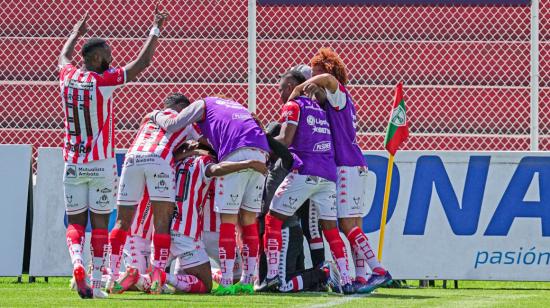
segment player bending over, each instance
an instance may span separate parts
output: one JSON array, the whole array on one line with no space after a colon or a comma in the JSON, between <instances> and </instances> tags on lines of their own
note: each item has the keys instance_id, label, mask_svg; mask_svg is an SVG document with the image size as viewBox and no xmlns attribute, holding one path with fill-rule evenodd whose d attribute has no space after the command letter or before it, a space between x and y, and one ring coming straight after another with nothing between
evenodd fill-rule
<instances>
[{"instance_id":1,"label":"player bending over","mask_svg":"<svg viewBox=\"0 0 550 308\"><path fill-rule=\"evenodd\" d=\"M65 133L63 151L65 163L63 180L66 212L68 217L68 225L66 235L67 243L73 267L73 277L77 286L77 291L81 298L103 298L108 295L101 290L101 277L108 245L108 233L107 229L109 218L115 202L117 183L116 162L114 156L114 133L113 110L111 99L112 94L115 89L133 80L150 65L157 43L159 32L168 14L155 10L153 25L149 36L136 60L123 67L109 68L112 61L111 50L105 39L91 38L82 47L83 66L79 67L72 64L72 60L76 43L87 31L86 25L88 18L88 13L75 26L59 56L61 101L65 116ZM91 219L92 232L91 237L92 265L92 287L88 285L86 272L82 263L82 253L88 214Z\"/></svg>"},{"instance_id":2,"label":"player bending over","mask_svg":"<svg viewBox=\"0 0 550 308\"><path fill-rule=\"evenodd\" d=\"M344 85L348 82L345 66L343 62L335 52L327 48L322 48L312 60L312 78L296 87L291 95L291 99L299 96L304 91L316 91L316 85L325 89L327 98L329 103L324 106L331 129L338 175L337 180L337 208L339 227L346 236L351 244L356 271L355 287L359 293L370 293L376 288L391 283L392 278L388 271L381 265L371 247L367 237L361 228L363 217L367 214L366 193L368 169L361 150L357 144L356 131L356 112L351 96ZM367 263L372 271L371 277L367 278Z\"/></svg>"},{"instance_id":3,"label":"player bending over","mask_svg":"<svg viewBox=\"0 0 550 308\"><path fill-rule=\"evenodd\" d=\"M118 281L121 253L136 211L136 206L142 198L145 187L147 188L152 207L154 228L153 239L154 251L152 265L152 278L151 293L159 294L164 283L163 277L170 249L170 226L174 210L176 173L173 168L174 164L173 151L186 140L196 140L200 138L198 130L192 125L173 131L165 131L156 124L149 120L145 120L141 126L134 141L126 155L121 175L121 184L119 188L117 202L118 208L116 224L109 236L112 249L111 258L111 272L115 283L108 287L113 293L119 293L128 289L125 279ZM184 95L177 93L172 93L164 101L164 109L161 113L168 117L174 117L184 108L189 105L189 101Z\"/></svg>"},{"instance_id":4,"label":"player bending over","mask_svg":"<svg viewBox=\"0 0 550 308\"><path fill-rule=\"evenodd\" d=\"M253 283L259 244L256 214L261 210L261 199L265 178L264 174L251 170L244 170L218 178L216 182L215 207L221 218L219 245L219 255L221 264L222 280L215 293L222 295L243 292L248 293L253 291ZM202 133L218 156L219 162L238 162L248 160L255 160L265 162L270 149L265 135L248 110L237 102L216 97L208 97L193 103L182 111L175 117L167 116L159 112L153 114L152 119L168 132L176 131L193 123L197 123ZM235 228L239 223L243 239L241 254L243 265L241 280L237 285L233 287L233 271L236 247Z\"/></svg>"},{"instance_id":5,"label":"player bending over","mask_svg":"<svg viewBox=\"0 0 550 308\"><path fill-rule=\"evenodd\" d=\"M280 134L275 139L288 146L290 151L296 155L302 162L302 166L293 166L292 171L279 186L271 203L269 212L265 219L266 229L264 239L264 249L268 262L267 278L263 283L262 289L278 289L281 283L278 273L282 243L281 227L286 219L295 213L307 198L317 209L323 233L329 244L333 257L337 264L341 275L343 289L344 293L353 293L352 281L349 272L345 248L336 225L336 171L330 130L325 111L319 106L318 102L302 95L288 102L288 98L294 87L306 80L301 74L291 71L281 77L280 90L282 101L286 102L283 107L283 121Z\"/></svg>"},{"instance_id":6,"label":"player bending over","mask_svg":"<svg viewBox=\"0 0 550 308\"><path fill-rule=\"evenodd\" d=\"M178 162L176 166L177 181L176 208L171 228L171 235L172 239L170 259L176 259L176 274L165 274L164 280L178 291L189 293L203 293L210 292L212 285L212 278L209 258L202 238L203 228L203 214L208 197L208 192L212 190L215 182L213 178L244 170L251 169L263 174L268 171L264 162L249 160L237 162L226 162L216 163L214 158L204 151L191 151L182 155L194 154ZM124 285L134 285L140 278L138 269L129 268L122 279L127 280ZM148 276L140 277L147 282Z\"/></svg>"}]
</instances>

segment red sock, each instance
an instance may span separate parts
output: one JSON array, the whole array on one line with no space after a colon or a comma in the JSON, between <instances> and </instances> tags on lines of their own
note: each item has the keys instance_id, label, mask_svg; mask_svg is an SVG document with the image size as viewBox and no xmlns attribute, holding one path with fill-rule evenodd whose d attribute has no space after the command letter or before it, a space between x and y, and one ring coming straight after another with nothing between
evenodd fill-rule
<instances>
[{"instance_id":1,"label":"red sock","mask_svg":"<svg viewBox=\"0 0 550 308\"><path fill-rule=\"evenodd\" d=\"M267 278L273 278L278 274L279 260L282 247L282 236L281 232L283 221L280 219L268 213L265 218L265 231L263 245L266 256L268 269Z\"/></svg>"},{"instance_id":2,"label":"red sock","mask_svg":"<svg viewBox=\"0 0 550 308\"><path fill-rule=\"evenodd\" d=\"M85 235L84 226L76 224L71 224L67 226L66 235L66 239L68 248L73 266L78 265L83 265L82 253Z\"/></svg>"},{"instance_id":3,"label":"red sock","mask_svg":"<svg viewBox=\"0 0 550 308\"><path fill-rule=\"evenodd\" d=\"M92 253L93 257L99 257L103 258L105 255L105 249L108 243L108 241L109 233L107 229L94 229L91 233L91 245Z\"/></svg>"},{"instance_id":4,"label":"red sock","mask_svg":"<svg viewBox=\"0 0 550 308\"><path fill-rule=\"evenodd\" d=\"M171 285L177 290L188 293L205 293L208 291L205 284L199 279L193 275L179 274L175 275L167 274L166 277L166 282Z\"/></svg>"},{"instance_id":5,"label":"red sock","mask_svg":"<svg viewBox=\"0 0 550 308\"><path fill-rule=\"evenodd\" d=\"M122 253L123 248L125 244L127 236L127 233L124 229L115 228L110 231L109 237L109 243L111 247L110 263L111 273L117 278L119 274L120 265L120 261Z\"/></svg>"},{"instance_id":6,"label":"red sock","mask_svg":"<svg viewBox=\"0 0 550 308\"><path fill-rule=\"evenodd\" d=\"M233 270L235 261L236 249L235 229L235 225L230 223L220 223L219 246L219 250L220 268L222 275L220 283L223 286L227 286L233 284Z\"/></svg>"},{"instance_id":7,"label":"red sock","mask_svg":"<svg viewBox=\"0 0 550 308\"><path fill-rule=\"evenodd\" d=\"M363 264L366 279L366 262L372 271L380 275L385 275L385 270L379 262L374 252L371 247L368 239L364 232L358 227L354 227L348 234L347 236L351 246L354 253L354 257L356 264L356 269L359 262L359 268ZM363 270L360 268L359 273Z\"/></svg>"},{"instance_id":8,"label":"red sock","mask_svg":"<svg viewBox=\"0 0 550 308\"><path fill-rule=\"evenodd\" d=\"M154 257L153 266L160 269L164 270L167 264L168 259L170 250L171 239L170 234L160 234L154 233L153 237L154 253Z\"/></svg>"},{"instance_id":9,"label":"red sock","mask_svg":"<svg viewBox=\"0 0 550 308\"><path fill-rule=\"evenodd\" d=\"M351 278L349 274L349 266L347 258L346 250L345 245L341 238L337 227L329 230L323 230L323 233L329 244L332 255L337 265L341 275L342 283L345 284L351 283Z\"/></svg>"},{"instance_id":10,"label":"red sock","mask_svg":"<svg viewBox=\"0 0 550 308\"><path fill-rule=\"evenodd\" d=\"M241 277L241 282L245 284L252 284L255 272L257 262L258 258L259 242L258 225L259 224L255 223L250 225L244 226L242 227L243 241L241 250L241 254L243 263L243 269Z\"/></svg>"},{"instance_id":11,"label":"red sock","mask_svg":"<svg viewBox=\"0 0 550 308\"><path fill-rule=\"evenodd\" d=\"M108 239L109 233L107 229L92 229L91 239L92 263L93 268L92 271L92 284L94 288L101 289L101 281L103 270L105 264L106 250L108 251Z\"/></svg>"}]
</instances>

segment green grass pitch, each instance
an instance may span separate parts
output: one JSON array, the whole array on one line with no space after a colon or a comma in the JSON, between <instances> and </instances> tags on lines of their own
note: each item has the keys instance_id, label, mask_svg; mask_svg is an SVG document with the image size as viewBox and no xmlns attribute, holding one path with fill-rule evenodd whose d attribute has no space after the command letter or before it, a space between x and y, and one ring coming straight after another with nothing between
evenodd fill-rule
<instances>
[{"instance_id":1,"label":"green grass pitch","mask_svg":"<svg viewBox=\"0 0 550 308\"><path fill-rule=\"evenodd\" d=\"M0 278L0 307L42 307L46 306L65 307L154 307L257 307L348 307L352 308L365 307L521 307L550 307L550 282L487 282L459 281L459 289L448 288L443 290L441 281L436 281L436 287L426 288L418 288L418 281L408 281L410 288L394 289L380 289L367 296L342 296L331 294L315 293L225 296L180 294L174 295L159 295L155 296L133 292L129 292L102 300L81 300L75 292L68 289L69 278L50 278L47 284L43 278L37 278L37 283L17 283L17 278ZM23 277L23 281L27 281L27 277ZM452 287L452 281L448 285Z\"/></svg>"}]
</instances>

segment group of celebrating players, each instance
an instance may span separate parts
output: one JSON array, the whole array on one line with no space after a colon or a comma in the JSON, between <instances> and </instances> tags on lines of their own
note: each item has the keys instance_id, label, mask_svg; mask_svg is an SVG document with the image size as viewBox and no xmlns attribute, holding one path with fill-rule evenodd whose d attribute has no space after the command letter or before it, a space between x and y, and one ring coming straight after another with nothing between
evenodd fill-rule
<instances>
[{"instance_id":1,"label":"group of celebrating players","mask_svg":"<svg viewBox=\"0 0 550 308\"><path fill-rule=\"evenodd\" d=\"M160 12L155 8L153 27L137 59L123 67L111 68L111 51L105 39L91 38L82 47L83 65L79 68L71 63L76 43L86 32L87 15L76 24L59 57L61 98L65 114L65 137L63 149L65 164L63 181L68 222L66 237L73 268L73 286L82 298L102 298L134 289L154 294L166 292L208 293L212 290L213 280L219 285L213 292L219 295L260 292L294 292L304 290L318 291L329 290L346 294L371 292L378 287L391 283L391 275L378 261L361 226L367 209L365 201L367 166L361 151L356 142L355 107L345 86L348 80L343 62L331 49L323 48L311 59L311 67L299 64L281 76L279 88L282 104L282 119L264 128L259 120L239 103L220 93L191 102L182 93L172 93L163 100L163 109L153 111L144 117L135 138L126 155L119 184L114 156L114 121L111 97L114 90L133 80L150 65L162 27L168 16L166 11ZM91 224L91 279L83 263L83 246L88 218ZM356 277L351 277L346 247L339 233L344 233L349 239ZM303 239L305 235L309 245L312 267L305 269ZM115 226L109 234L107 224L116 201L118 208ZM323 235L330 248L333 262L325 262ZM120 271L121 263L125 263L125 272Z\"/></svg>"}]
</instances>

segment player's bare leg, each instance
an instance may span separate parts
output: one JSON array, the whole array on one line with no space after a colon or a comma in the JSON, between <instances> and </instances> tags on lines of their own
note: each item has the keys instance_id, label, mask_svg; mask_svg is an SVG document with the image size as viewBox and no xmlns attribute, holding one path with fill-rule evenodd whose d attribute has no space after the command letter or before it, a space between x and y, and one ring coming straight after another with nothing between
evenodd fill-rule
<instances>
[{"instance_id":1,"label":"player's bare leg","mask_svg":"<svg viewBox=\"0 0 550 308\"><path fill-rule=\"evenodd\" d=\"M118 207L116 223L109 235L109 241L111 248L110 262L111 282L107 284L107 291L114 293L122 293L130 287L131 282L126 280L122 281L118 281L119 277L120 262L124 247L136 210L137 204L135 205L119 205Z\"/></svg>"},{"instance_id":2,"label":"player's bare leg","mask_svg":"<svg viewBox=\"0 0 550 308\"><path fill-rule=\"evenodd\" d=\"M369 240L361 228L362 221L362 217L346 217L344 218L339 218L339 227L346 235L350 243L356 270L356 288L358 293L369 293L378 287L391 283L391 276L378 260L376 254L372 249ZM373 274L369 279L367 276L367 264Z\"/></svg>"},{"instance_id":3,"label":"player's bare leg","mask_svg":"<svg viewBox=\"0 0 550 308\"><path fill-rule=\"evenodd\" d=\"M337 265L338 269L340 273L342 288L343 293L350 294L355 292L349 272L349 267L345 245L343 241L340 236L336 221L334 220L320 220L320 224L322 229L323 234L329 245L331 250L332 256Z\"/></svg>"},{"instance_id":4,"label":"player's bare leg","mask_svg":"<svg viewBox=\"0 0 550 308\"><path fill-rule=\"evenodd\" d=\"M155 201L151 200L152 209L153 209L154 232L153 237L154 255L152 263L153 267L153 270L151 274L151 294L160 294L163 286L166 280L165 268L169 257L171 240L170 233L170 228L173 216L175 204L173 202L161 201Z\"/></svg>"},{"instance_id":5,"label":"player's bare leg","mask_svg":"<svg viewBox=\"0 0 550 308\"><path fill-rule=\"evenodd\" d=\"M85 226L87 225L88 215L87 209L85 212L68 216L68 225L66 235L67 243L73 267L73 277L75 281L78 294L82 298L93 298L93 290L88 284L86 270L83 263L82 253L83 249L85 234Z\"/></svg>"},{"instance_id":6,"label":"player's bare leg","mask_svg":"<svg viewBox=\"0 0 550 308\"><path fill-rule=\"evenodd\" d=\"M91 244L92 258L92 276L93 298L104 298L108 296L101 288L101 281L106 262L107 255L109 250L108 237L108 226L110 214L98 214L90 211L91 224L92 228Z\"/></svg>"}]
</instances>

